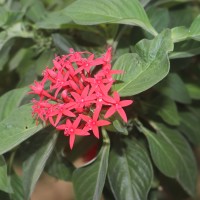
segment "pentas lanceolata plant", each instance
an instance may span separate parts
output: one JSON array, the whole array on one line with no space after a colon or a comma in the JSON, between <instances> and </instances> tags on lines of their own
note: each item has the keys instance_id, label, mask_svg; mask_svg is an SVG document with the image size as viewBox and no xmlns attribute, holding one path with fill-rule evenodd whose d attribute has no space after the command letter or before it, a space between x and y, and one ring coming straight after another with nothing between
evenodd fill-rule
<instances>
[{"instance_id":1,"label":"pentas lanceolata plant","mask_svg":"<svg viewBox=\"0 0 200 200\"><path fill-rule=\"evenodd\" d=\"M93 133L96 138L99 138L99 128L111 124L107 119L117 112L126 123L127 121L127 117L123 108L133 103L133 100L122 100L121 102L118 92L112 90L112 86L115 81L112 76L114 74L119 74L124 72L121 70L112 70L111 60L112 58L111 54L112 49L108 48L107 52L99 58L95 58L93 53L87 52L75 52L72 48L68 55L57 56L53 61L53 68L46 68L43 73L43 77L41 81L35 81L34 85L30 86L31 90L30 94L35 94L39 96L39 100L34 99L32 100L33 106L32 105L33 115L40 119L46 123L50 123L58 130L63 130L65 136L69 136L69 142L71 150L73 147L76 135L82 136L86 136Z\"/></svg>"}]
</instances>

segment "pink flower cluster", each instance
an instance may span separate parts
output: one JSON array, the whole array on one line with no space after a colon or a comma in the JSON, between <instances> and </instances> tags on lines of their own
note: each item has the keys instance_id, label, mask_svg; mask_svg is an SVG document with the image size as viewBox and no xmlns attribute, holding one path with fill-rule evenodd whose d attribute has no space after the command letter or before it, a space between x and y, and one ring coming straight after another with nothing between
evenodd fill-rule
<instances>
[{"instance_id":1,"label":"pink flower cluster","mask_svg":"<svg viewBox=\"0 0 200 200\"><path fill-rule=\"evenodd\" d=\"M127 122L126 114L122 108L131 104L132 104L132 100L124 100L120 101L120 96L116 91L112 92L111 88L115 81L112 76L114 74L124 73L120 70L111 70L111 53L112 49L108 48L107 52L99 58L95 58L93 53L87 52L76 52L72 49L70 50L70 54L56 57L53 61L53 68L46 68L43 73L43 78L40 82L35 81L30 87L32 91L28 93L39 95L39 100L34 99L32 100L33 106L32 105L33 114L38 120L38 118L47 123L51 123L56 129L64 131L64 135L70 137L69 142L71 150L75 140L75 135L86 136L93 133L96 138L99 138L99 127L109 125L110 121L104 120L111 116L117 111L124 121Z\"/></svg>"}]
</instances>

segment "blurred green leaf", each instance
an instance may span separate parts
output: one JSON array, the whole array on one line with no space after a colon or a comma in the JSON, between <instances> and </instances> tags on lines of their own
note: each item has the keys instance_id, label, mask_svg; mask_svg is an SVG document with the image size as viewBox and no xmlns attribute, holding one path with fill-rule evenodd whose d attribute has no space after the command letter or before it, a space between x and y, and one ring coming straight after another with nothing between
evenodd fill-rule
<instances>
[{"instance_id":1,"label":"blurred green leaf","mask_svg":"<svg viewBox=\"0 0 200 200\"><path fill-rule=\"evenodd\" d=\"M196 41L200 41L200 15L198 15L195 19L191 25L189 29L189 36L193 39L198 40Z\"/></svg>"},{"instance_id":2,"label":"blurred green leaf","mask_svg":"<svg viewBox=\"0 0 200 200\"><path fill-rule=\"evenodd\" d=\"M72 48L78 51L79 50L80 50L78 45L77 45L72 41L66 37L63 37L61 34L55 33L56 34L52 34L53 41L55 45L61 52L62 53L68 53L70 48Z\"/></svg>"},{"instance_id":3,"label":"blurred green leaf","mask_svg":"<svg viewBox=\"0 0 200 200\"><path fill-rule=\"evenodd\" d=\"M171 125L179 125L180 121L180 118L178 112L177 107L175 102L169 98L166 97L162 103L160 102L156 105L160 105L158 106L158 110L157 112L160 117L167 123Z\"/></svg>"},{"instance_id":4,"label":"blurred green leaf","mask_svg":"<svg viewBox=\"0 0 200 200\"><path fill-rule=\"evenodd\" d=\"M156 6L169 5L175 5L183 3L191 2L194 0L158 0L160 1L156 1L155 4Z\"/></svg>"},{"instance_id":5,"label":"blurred green leaf","mask_svg":"<svg viewBox=\"0 0 200 200\"><path fill-rule=\"evenodd\" d=\"M171 98L171 99L181 103L188 104L192 101L191 100L184 83L178 74L174 73L170 73L158 86L157 84L157 89L159 89L159 93L160 92L165 95Z\"/></svg>"},{"instance_id":6,"label":"blurred green leaf","mask_svg":"<svg viewBox=\"0 0 200 200\"><path fill-rule=\"evenodd\" d=\"M20 107L16 109L6 118L2 121L0 123L0 131L1 129L0 136L1 140L0 141L0 154L2 154L10 150L37 132L42 129L42 125L36 125L36 123L31 113L32 113L31 105L27 104Z\"/></svg>"},{"instance_id":7,"label":"blurred green leaf","mask_svg":"<svg viewBox=\"0 0 200 200\"><path fill-rule=\"evenodd\" d=\"M172 31L172 37L174 42L178 42L189 39L193 39L199 41L200 41L200 15L198 16L197 16L191 25L189 29L185 28L187 27L182 26L173 28Z\"/></svg>"},{"instance_id":8,"label":"blurred green leaf","mask_svg":"<svg viewBox=\"0 0 200 200\"><path fill-rule=\"evenodd\" d=\"M22 22L18 22L9 27L5 30L0 33L0 51L4 45L8 41L12 38L16 37L29 38L33 38L33 33L28 31L26 28L24 23Z\"/></svg>"},{"instance_id":9,"label":"blurred green leaf","mask_svg":"<svg viewBox=\"0 0 200 200\"><path fill-rule=\"evenodd\" d=\"M193 144L198 145L200 144L200 136L199 132L200 128L200 118L196 116L193 113L189 112L188 112L184 111L186 112L181 112L179 113L181 118L181 123L179 127L179 129Z\"/></svg>"},{"instance_id":10,"label":"blurred green leaf","mask_svg":"<svg viewBox=\"0 0 200 200\"><path fill-rule=\"evenodd\" d=\"M108 174L108 178L110 185L112 191L116 200L128 200L133 199L142 200L146 199L152 183L153 176L153 172L151 162L147 153L143 146L142 146L134 139L132 138L121 142L117 141L116 148L111 149L109 160Z\"/></svg>"},{"instance_id":11,"label":"blurred green leaf","mask_svg":"<svg viewBox=\"0 0 200 200\"><path fill-rule=\"evenodd\" d=\"M28 91L28 88L26 87L24 88L20 88L12 90L11 90L0 97L0 121L1 121L5 118L9 116L13 110L17 108L20 104L22 100Z\"/></svg>"},{"instance_id":12,"label":"blurred green leaf","mask_svg":"<svg viewBox=\"0 0 200 200\"><path fill-rule=\"evenodd\" d=\"M12 46L13 48L14 40L8 40L10 41L6 42L2 48L1 50L0 48L0 71L3 70L4 66L8 61L10 59L9 54L11 50Z\"/></svg>"},{"instance_id":13,"label":"blurred green leaf","mask_svg":"<svg viewBox=\"0 0 200 200\"><path fill-rule=\"evenodd\" d=\"M19 177L17 174L13 173L10 177L11 181L11 184L13 189L13 193L10 194L10 200L20 200L24 199L23 187L22 182L22 177Z\"/></svg>"},{"instance_id":14,"label":"blurred green leaf","mask_svg":"<svg viewBox=\"0 0 200 200\"><path fill-rule=\"evenodd\" d=\"M186 83L186 87L189 94L191 98L196 100L200 100L200 87L198 83L194 84L196 83Z\"/></svg>"},{"instance_id":15,"label":"blurred green leaf","mask_svg":"<svg viewBox=\"0 0 200 200\"><path fill-rule=\"evenodd\" d=\"M54 134L50 134L42 141L40 141L40 146L34 153L29 156L27 160L23 163L23 180L24 196L25 196L24 200L29 200L32 193L39 178L42 173L46 163L54 148L57 138L58 135L56 131Z\"/></svg>"},{"instance_id":16,"label":"blurred green leaf","mask_svg":"<svg viewBox=\"0 0 200 200\"><path fill-rule=\"evenodd\" d=\"M152 25L155 29L157 32L161 32L162 31L166 28L168 27L170 19L169 18L169 13L167 9L166 8L150 7L147 11L148 16L150 21Z\"/></svg>"},{"instance_id":17,"label":"blurred green leaf","mask_svg":"<svg viewBox=\"0 0 200 200\"><path fill-rule=\"evenodd\" d=\"M195 196L196 192L197 174L197 165L192 151L187 141L182 137L180 133L174 129L170 129L162 124L151 123L158 133L156 134L142 126L140 126L141 131L144 133L147 138L149 145L152 158L155 164L161 172L167 176L172 178L176 178L180 184L191 196Z\"/></svg>"},{"instance_id":18,"label":"blurred green leaf","mask_svg":"<svg viewBox=\"0 0 200 200\"><path fill-rule=\"evenodd\" d=\"M148 89L164 78L168 74L170 65L168 58L168 52L173 50L173 46L171 38L170 30L166 30L158 35L155 39L151 40L147 40L145 39L139 42L135 47L135 53L130 54L125 54L119 57L115 63L112 69L119 69L124 71L124 73L114 76L117 81L115 85L115 89L119 92L121 96L129 96L137 94L142 92Z\"/></svg>"},{"instance_id":19,"label":"blurred green leaf","mask_svg":"<svg viewBox=\"0 0 200 200\"><path fill-rule=\"evenodd\" d=\"M30 4L30 5L27 6L26 15L28 18L34 22L37 22L43 19L46 13L46 11L42 1L38 0L33 0L35 1L30 0L32 1L26 1L31 3Z\"/></svg>"},{"instance_id":20,"label":"blurred green leaf","mask_svg":"<svg viewBox=\"0 0 200 200\"><path fill-rule=\"evenodd\" d=\"M91 25L105 23L116 23L132 25L136 25L141 27L152 34L155 35L157 34L153 27L152 27L144 10L140 3L136 0L128 1L130 0L100 0L96 1L90 0L78 0L71 4L63 10L64 14L72 18L73 21L78 24L87 25Z\"/></svg>"},{"instance_id":21,"label":"blurred green leaf","mask_svg":"<svg viewBox=\"0 0 200 200\"><path fill-rule=\"evenodd\" d=\"M154 99L151 100L151 102L145 103L144 102L144 106L146 104L149 108L150 106L150 113L155 113L161 117L164 121L170 125L179 125L180 121L180 119L177 108L176 103L168 97L163 95L160 95Z\"/></svg>"},{"instance_id":22,"label":"blurred green leaf","mask_svg":"<svg viewBox=\"0 0 200 200\"><path fill-rule=\"evenodd\" d=\"M7 175L7 165L3 156L0 155L0 190L8 193L12 192L11 186L10 184L10 180L8 176Z\"/></svg>"},{"instance_id":23,"label":"blurred green leaf","mask_svg":"<svg viewBox=\"0 0 200 200\"><path fill-rule=\"evenodd\" d=\"M107 171L108 164L109 150L109 146L110 145L106 144L102 146L101 150L98 155L97 159L90 164L87 165L83 167L79 168L74 171L72 179L73 181L76 198L79 200L86 200L84 199L90 200L99 199L101 198L103 189L105 182ZM85 189L85 186L87 186L87 189Z\"/></svg>"},{"instance_id":24,"label":"blurred green leaf","mask_svg":"<svg viewBox=\"0 0 200 200\"><path fill-rule=\"evenodd\" d=\"M45 51L44 51L36 61L36 73L39 75L41 75L43 71L46 67L50 67L49 68L53 67L53 61L55 54L53 51L47 50Z\"/></svg>"},{"instance_id":25,"label":"blurred green leaf","mask_svg":"<svg viewBox=\"0 0 200 200\"><path fill-rule=\"evenodd\" d=\"M9 70L11 71L17 68L17 66L18 68L20 64L24 57L26 56L27 50L26 48L21 48L21 50L20 48L12 58L11 56L11 59L9 63Z\"/></svg>"},{"instance_id":26,"label":"blurred green leaf","mask_svg":"<svg viewBox=\"0 0 200 200\"><path fill-rule=\"evenodd\" d=\"M121 123L124 123L120 120L116 119L113 120L113 125L116 130L116 132L118 132L124 135L128 135L128 131L126 127Z\"/></svg>"},{"instance_id":27,"label":"blurred green leaf","mask_svg":"<svg viewBox=\"0 0 200 200\"><path fill-rule=\"evenodd\" d=\"M45 168L45 171L50 175L61 180L67 181L71 181L72 179L72 174L75 169L73 165L66 159L62 158L60 154L57 153L59 152L54 151L50 157Z\"/></svg>"},{"instance_id":28,"label":"blurred green leaf","mask_svg":"<svg viewBox=\"0 0 200 200\"><path fill-rule=\"evenodd\" d=\"M9 13L8 12L4 7L0 7L0 27L2 27L7 21Z\"/></svg>"},{"instance_id":29,"label":"blurred green leaf","mask_svg":"<svg viewBox=\"0 0 200 200\"><path fill-rule=\"evenodd\" d=\"M62 9L61 11L57 11L51 12L45 15L42 20L41 20L36 23L36 27L38 28L45 29L55 29L62 28L62 25L67 24L71 22L71 18L63 14Z\"/></svg>"}]
</instances>

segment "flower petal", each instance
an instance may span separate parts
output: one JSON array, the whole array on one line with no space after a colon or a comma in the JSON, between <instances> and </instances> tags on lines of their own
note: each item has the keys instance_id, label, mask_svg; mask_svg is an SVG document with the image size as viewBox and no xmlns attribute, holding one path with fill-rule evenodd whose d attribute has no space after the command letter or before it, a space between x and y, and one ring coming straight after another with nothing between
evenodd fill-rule
<instances>
[{"instance_id":1,"label":"flower petal","mask_svg":"<svg viewBox=\"0 0 200 200\"><path fill-rule=\"evenodd\" d=\"M127 123L127 117L125 111L121 108L117 110L117 111L124 121Z\"/></svg>"},{"instance_id":2,"label":"flower petal","mask_svg":"<svg viewBox=\"0 0 200 200\"><path fill-rule=\"evenodd\" d=\"M70 147L70 149L72 149L74 144L75 138L75 134L72 134L68 137L70 137L69 141Z\"/></svg>"},{"instance_id":3,"label":"flower petal","mask_svg":"<svg viewBox=\"0 0 200 200\"><path fill-rule=\"evenodd\" d=\"M97 121L97 126L106 126L110 124L112 124L108 121L104 120L101 120Z\"/></svg>"},{"instance_id":4,"label":"flower petal","mask_svg":"<svg viewBox=\"0 0 200 200\"><path fill-rule=\"evenodd\" d=\"M99 139L99 130L97 126L93 126L92 128L93 134L94 132L95 137Z\"/></svg>"},{"instance_id":5,"label":"flower petal","mask_svg":"<svg viewBox=\"0 0 200 200\"><path fill-rule=\"evenodd\" d=\"M124 101L120 101L120 105L123 107L127 106L133 103L133 101L131 100L122 100Z\"/></svg>"},{"instance_id":6,"label":"flower petal","mask_svg":"<svg viewBox=\"0 0 200 200\"><path fill-rule=\"evenodd\" d=\"M116 111L116 108L113 106L111 106L107 111L104 117L107 118L108 118L113 115Z\"/></svg>"}]
</instances>

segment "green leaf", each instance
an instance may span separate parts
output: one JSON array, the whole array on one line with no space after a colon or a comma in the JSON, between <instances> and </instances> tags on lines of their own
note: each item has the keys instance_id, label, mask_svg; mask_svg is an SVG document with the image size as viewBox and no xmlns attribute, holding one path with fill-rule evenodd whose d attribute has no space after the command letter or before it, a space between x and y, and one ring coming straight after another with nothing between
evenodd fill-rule
<instances>
[{"instance_id":1,"label":"green leaf","mask_svg":"<svg viewBox=\"0 0 200 200\"><path fill-rule=\"evenodd\" d=\"M140 125L141 131L146 135L149 145L152 158L155 164L161 172L167 176L172 178L176 178L180 185L184 188L186 192L192 196L195 196L197 179L197 167L195 159L192 151L189 145L186 140L182 137L180 133L174 129L171 129L161 124L151 123L157 131L157 134L156 134Z\"/></svg>"},{"instance_id":2,"label":"green leaf","mask_svg":"<svg viewBox=\"0 0 200 200\"><path fill-rule=\"evenodd\" d=\"M172 37L174 42L178 42L189 39L193 39L199 41L200 41L200 15L198 16L197 16L191 25L189 29L183 26L180 27L176 27L172 29Z\"/></svg>"},{"instance_id":3,"label":"green leaf","mask_svg":"<svg viewBox=\"0 0 200 200\"><path fill-rule=\"evenodd\" d=\"M9 54L13 46L14 42L14 40L8 40L10 41L6 42L2 48L1 50L0 48L0 71L3 70L5 64L8 62L9 58Z\"/></svg>"},{"instance_id":4,"label":"green leaf","mask_svg":"<svg viewBox=\"0 0 200 200\"><path fill-rule=\"evenodd\" d=\"M189 112L181 112L180 115L181 119L181 123L179 127L179 129L193 144L198 145L200 144L200 132L199 134L200 126L200 121L199 117L195 116L193 113Z\"/></svg>"},{"instance_id":5,"label":"green leaf","mask_svg":"<svg viewBox=\"0 0 200 200\"><path fill-rule=\"evenodd\" d=\"M106 177L108 164L109 150L109 146L110 145L107 144L103 145L99 154L96 160L90 164L86 166L79 168L74 171L72 179L73 181L75 191L76 199L81 200L99 200L101 197ZM84 187L87 186L87 188Z\"/></svg>"},{"instance_id":6,"label":"green leaf","mask_svg":"<svg viewBox=\"0 0 200 200\"><path fill-rule=\"evenodd\" d=\"M26 13L26 16L34 22L36 22L42 20L46 13L45 7L44 6L42 2L43 1L35 0L33 1L31 1L31 6L29 6L29 7L25 13Z\"/></svg>"},{"instance_id":7,"label":"green leaf","mask_svg":"<svg viewBox=\"0 0 200 200\"><path fill-rule=\"evenodd\" d=\"M200 15L198 15L195 19L191 25L189 29L189 36L193 39L198 40L196 41L200 41Z\"/></svg>"},{"instance_id":8,"label":"green leaf","mask_svg":"<svg viewBox=\"0 0 200 200\"><path fill-rule=\"evenodd\" d=\"M54 11L56 12L52 12L45 15L42 20L41 20L36 23L36 27L38 28L45 29L55 29L62 28L63 23L64 24L67 24L71 22L71 18L65 15L64 15L62 11Z\"/></svg>"},{"instance_id":9,"label":"green leaf","mask_svg":"<svg viewBox=\"0 0 200 200\"><path fill-rule=\"evenodd\" d=\"M18 22L9 27L4 31L3 30L0 34L0 51L4 45L8 41L12 38L18 37L27 38L33 38L33 33L28 31L26 28L25 24L22 22Z\"/></svg>"},{"instance_id":10,"label":"green leaf","mask_svg":"<svg viewBox=\"0 0 200 200\"><path fill-rule=\"evenodd\" d=\"M153 27L154 27L157 32L161 32L162 31L166 28L168 27L169 23L169 13L167 9L165 8L150 7L147 11L148 16L151 23Z\"/></svg>"},{"instance_id":11,"label":"green leaf","mask_svg":"<svg viewBox=\"0 0 200 200\"><path fill-rule=\"evenodd\" d=\"M62 180L67 181L71 181L72 177L72 174L75 168L74 167L68 160L61 157L62 156L58 154L58 152L54 151L56 152L53 152L49 159L45 168L45 170L49 175L59 179Z\"/></svg>"},{"instance_id":12,"label":"green leaf","mask_svg":"<svg viewBox=\"0 0 200 200\"><path fill-rule=\"evenodd\" d=\"M161 80L168 74L170 65L168 58L168 52L173 50L173 44L171 39L171 35L169 30L165 30L165 31L158 35L155 39L151 40L147 40L145 39L139 42L135 47L136 53L131 53L120 56L114 64L113 69L119 69L124 71L124 73L115 76L115 79L120 83L116 82L115 86L115 90L119 92L121 96L129 96L137 94L144 91L148 89L157 83Z\"/></svg>"},{"instance_id":13,"label":"green leaf","mask_svg":"<svg viewBox=\"0 0 200 200\"><path fill-rule=\"evenodd\" d=\"M160 92L166 96L170 97L171 99L181 103L188 104L192 101L191 100L184 83L178 74L174 73L170 73L158 86L157 84L157 89L159 89L159 93Z\"/></svg>"},{"instance_id":14,"label":"green leaf","mask_svg":"<svg viewBox=\"0 0 200 200\"><path fill-rule=\"evenodd\" d=\"M11 112L19 106L22 100L27 93L28 92L28 88L26 87L22 88L20 88L11 90L0 97L0 121L1 121L5 118L10 115Z\"/></svg>"},{"instance_id":15,"label":"green leaf","mask_svg":"<svg viewBox=\"0 0 200 200\"><path fill-rule=\"evenodd\" d=\"M31 155L28 158L23 164L23 180L24 196L25 196L24 200L29 200L32 193L39 178L42 173L45 166L46 162L53 150L56 142L57 136L58 135L57 132L56 133L49 135L44 140L40 141L40 147L36 149L36 151Z\"/></svg>"},{"instance_id":16,"label":"green leaf","mask_svg":"<svg viewBox=\"0 0 200 200\"><path fill-rule=\"evenodd\" d=\"M31 105L27 104L16 109L6 118L2 121L0 123L0 131L1 129L0 136L1 140L0 141L0 154L2 154L10 150L37 132L42 129L42 125L36 125L36 123L31 113L32 113Z\"/></svg>"},{"instance_id":17,"label":"green leaf","mask_svg":"<svg viewBox=\"0 0 200 200\"><path fill-rule=\"evenodd\" d=\"M70 39L64 37L60 34L57 33L53 34L52 35L53 41L56 47L63 53L68 53L70 48L72 48L76 50L80 50L79 49L78 45L77 45L71 41L70 40Z\"/></svg>"},{"instance_id":18,"label":"green leaf","mask_svg":"<svg viewBox=\"0 0 200 200\"><path fill-rule=\"evenodd\" d=\"M113 122L113 125L116 130L115 131L120 133L124 135L128 135L128 130L127 129L121 120L115 119L111 122Z\"/></svg>"},{"instance_id":19,"label":"green leaf","mask_svg":"<svg viewBox=\"0 0 200 200\"><path fill-rule=\"evenodd\" d=\"M99 0L95 1L91 0L77 0L63 10L64 14L72 18L73 21L78 24L87 25L92 25L104 23L115 23L132 25L136 25L141 27L152 34L155 35L157 34L153 27L152 27L144 10L140 3L136 0L128 1L130 0Z\"/></svg>"},{"instance_id":20,"label":"green leaf","mask_svg":"<svg viewBox=\"0 0 200 200\"><path fill-rule=\"evenodd\" d=\"M26 56L27 50L26 48L22 48L20 49L16 52L16 53L11 59L9 63L9 70L11 71L17 68L20 64L24 57Z\"/></svg>"},{"instance_id":21,"label":"green leaf","mask_svg":"<svg viewBox=\"0 0 200 200\"><path fill-rule=\"evenodd\" d=\"M7 174L7 165L3 156L0 156L0 190L6 192L12 192L10 184L9 176L8 178Z\"/></svg>"},{"instance_id":22,"label":"green leaf","mask_svg":"<svg viewBox=\"0 0 200 200\"><path fill-rule=\"evenodd\" d=\"M22 199L24 200L23 186L22 183L22 177L20 177L16 174L15 173L10 176L12 188L13 188L13 193L10 194L10 200L22 200Z\"/></svg>"},{"instance_id":23,"label":"green leaf","mask_svg":"<svg viewBox=\"0 0 200 200\"><path fill-rule=\"evenodd\" d=\"M43 52L37 60L36 63L36 73L39 75L41 75L43 71L46 67L50 67L49 68L53 67L53 62L52 62L54 58L55 52L48 50L47 50Z\"/></svg>"},{"instance_id":24,"label":"green leaf","mask_svg":"<svg viewBox=\"0 0 200 200\"><path fill-rule=\"evenodd\" d=\"M9 13L4 7L0 7L0 27L2 27L7 21Z\"/></svg>"},{"instance_id":25,"label":"green leaf","mask_svg":"<svg viewBox=\"0 0 200 200\"><path fill-rule=\"evenodd\" d=\"M151 104L149 103L147 103L147 106L150 106L151 110L150 112L154 112L161 117L164 121L170 125L179 125L180 121L180 119L177 108L176 103L168 97L166 96L161 95L154 99L152 99Z\"/></svg>"},{"instance_id":26,"label":"green leaf","mask_svg":"<svg viewBox=\"0 0 200 200\"><path fill-rule=\"evenodd\" d=\"M125 140L125 143L117 141L117 148L113 148L110 153L109 161L108 174L108 178L110 185L112 191L116 200L128 200L133 199L142 200L146 199L152 183L153 176L153 172L151 162L147 153L143 146L138 142L132 138L129 140Z\"/></svg>"},{"instance_id":27,"label":"green leaf","mask_svg":"<svg viewBox=\"0 0 200 200\"><path fill-rule=\"evenodd\" d=\"M196 83L186 83L186 87L189 94L191 98L196 100L200 100L200 87L198 83L194 84Z\"/></svg>"},{"instance_id":28,"label":"green leaf","mask_svg":"<svg viewBox=\"0 0 200 200\"><path fill-rule=\"evenodd\" d=\"M185 3L193 1L194 0L158 0L160 1L156 1L155 4L157 6L161 6L165 4L174 5L178 4Z\"/></svg>"}]
</instances>

